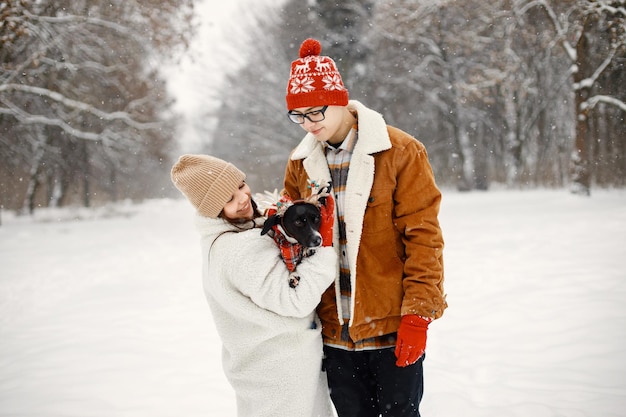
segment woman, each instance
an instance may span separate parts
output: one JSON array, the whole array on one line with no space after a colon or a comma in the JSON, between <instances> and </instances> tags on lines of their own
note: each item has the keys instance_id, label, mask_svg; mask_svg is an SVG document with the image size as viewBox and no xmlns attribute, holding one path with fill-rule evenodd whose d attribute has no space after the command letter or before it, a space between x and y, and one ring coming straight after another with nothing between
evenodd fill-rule
<instances>
[{"instance_id":1,"label":"woman","mask_svg":"<svg viewBox=\"0 0 626 417\"><path fill-rule=\"evenodd\" d=\"M314 311L323 293L334 281L337 269L337 257L332 247L320 247L313 256L304 258L298 266L298 273L302 278L296 289L289 286L289 272L279 256L279 250L272 238L259 234L264 220L251 197L250 187L244 182L245 174L229 163L207 155L182 155L171 171L172 182L188 199L197 210L197 227L202 237L203 281L206 296L219 334L223 344L223 369L236 394L238 415L244 417L307 417L312 416L331 417L332 413L326 380L322 372L322 345L320 331Z\"/></svg>"}]
</instances>

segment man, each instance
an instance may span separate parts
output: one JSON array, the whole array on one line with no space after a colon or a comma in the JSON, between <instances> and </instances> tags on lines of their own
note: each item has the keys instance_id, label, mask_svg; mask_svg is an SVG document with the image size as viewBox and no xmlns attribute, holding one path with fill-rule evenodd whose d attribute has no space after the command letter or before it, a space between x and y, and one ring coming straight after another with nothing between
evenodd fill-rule
<instances>
[{"instance_id":1,"label":"man","mask_svg":"<svg viewBox=\"0 0 626 417\"><path fill-rule=\"evenodd\" d=\"M340 271L334 285L325 292L317 309L322 325L326 369L332 400L340 417L418 416L423 390L423 364L428 324L440 317L447 306L443 289L443 240L438 221L438 214L441 197L424 146L410 135L386 124L382 116L357 101L349 101L347 90L333 60L321 54L321 45L317 40L307 39L301 45L300 58L292 62L286 97L289 118L308 133L291 154L286 168L283 191L296 199L306 196L309 180L331 181L337 207L334 244L340 256Z\"/></svg>"}]
</instances>

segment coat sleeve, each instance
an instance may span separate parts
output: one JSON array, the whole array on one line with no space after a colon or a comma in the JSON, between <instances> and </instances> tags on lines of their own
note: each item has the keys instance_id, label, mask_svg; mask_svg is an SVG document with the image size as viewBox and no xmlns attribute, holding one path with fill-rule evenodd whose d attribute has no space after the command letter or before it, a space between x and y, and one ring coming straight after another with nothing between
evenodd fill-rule
<instances>
[{"instance_id":1,"label":"coat sleeve","mask_svg":"<svg viewBox=\"0 0 626 417\"><path fill-rule=\"evenodd\" d=\"M405 248L404 278L403 280L404 294L401 314L416 314L433 318L439 318L447 306L443 286L443 249L444 243L438 217L441 198L441 193L436 185L426 150L420 142L412 139L403 150L396 155L397 185L394 195L395 204L394 213L395 223L402 237Z\"/></svg>"},{"instance_id":2,"label":"coat sleeve","mask_svg":"<svg viewBox=\"0 0 626 417\"><path fill-rule=\"evenodd\" d=\"M294 289L289 286L289 272L279 255L279 250L272 238L266 235L261 237L259 228L244 232L234 233L224 237L222 242L217 241L211 255L211 263L219 262L219 271L235 289L260 307L283 316L296 317L305 317L314 311L320 300L322 294L334 280L337 269L337 257L333 248L319 248L314 255L304 258L295 271L301 278L298 286Z\"/></svg>"},{"instance_id":3,"label":"coat sleeve","mask_svg":"<svg viewBox=\"0 0 626 417\"><path fill-rule=\"evenodd\" d=\"M304 197L300 194L299 187L299 178L306 178L307 176L305 171L301 160L293 160L290 158L287 164L285 169L284 180L284 187L281 193L289 195L292 199L298 199Z\"/></svg>"}]
</instances>

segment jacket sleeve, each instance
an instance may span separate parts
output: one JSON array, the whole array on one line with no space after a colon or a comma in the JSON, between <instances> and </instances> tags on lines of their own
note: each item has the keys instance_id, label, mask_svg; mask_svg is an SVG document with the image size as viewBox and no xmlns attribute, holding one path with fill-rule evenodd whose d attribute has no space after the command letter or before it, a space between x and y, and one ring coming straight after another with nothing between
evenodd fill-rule
<instances>
[{"instance_id":1,"label":"jacket sleeve","mask_svg":"<svg viewBox=\"0 0 626 417\"><path fill-rule=\"evenodd\" d=\"M287 164L285 169L284 180L284 187L280 194L285 194L289 195L292 199L298 199L304 197L300 195L299 186L299 178L305 177L306 179L307 175L305 171L301 160L293 160L290 158Z\"/></svg>"},{"instance_id":2,"label":"jacket sleeve","mask_svg":"<svg viewBox=\"0 0 626 417\"><path fill-rule=\"evenodd\" d=\"M403 150L396 155L397 181L394 197L395 203L394 211L395 223L402 237L405 248L404 278L403 280L404 294L401 314L417 314L425 317L439 318L447 306L443 286L443 249L444 243L438 217L442 193L437 188L425 147L419 142L412 139Z\"/></svg>"},{"instance_id":3,"label":"jacket sleeve","mask_svg":"<svg viewBox=\"0 0 626 417\"><path fill-rule=\"evenodd\" d=\"M305 317L313 312L321 299L322 294L334 280L337 269L337 257L333 248L318 248L315 254L304 258L295 271L301 278L298 286L294 289L289 286L289 272L279 255L279 250L272 238L266 235L260 237L260 229L230 234L221 241L216 242L211 258L211 262L219 262L219 273L224 274L230 284L260 307L280 315L294 317Z\"/></svg>"}]
</instances>

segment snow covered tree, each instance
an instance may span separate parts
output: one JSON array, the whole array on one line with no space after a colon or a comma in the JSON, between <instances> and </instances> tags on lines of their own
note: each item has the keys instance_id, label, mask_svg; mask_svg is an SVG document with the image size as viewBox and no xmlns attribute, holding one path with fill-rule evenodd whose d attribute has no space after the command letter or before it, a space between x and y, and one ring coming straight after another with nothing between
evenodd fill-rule
<instances>
[{"instance_id":1,"label":"snow covered tree","mask_svg":"<svg viewBox=\"0 0 626 417\"><path fill-rule=\"evenodd\" d=\"M78 200L89 206L98 195L107 194L106 199L150 195L149 188L157 185L150 180L168 154L173 124L164 83L158 71L163 58L174 55L185 45L191 33L192 0L114 1L17 0L1 3L0 48L0 126L2 146L0 152L2 204L32 210L39 205L61 205Z\"/></svg>"},{"instance_id":2,"label":"snow covered tree","mask_svg":"<svg viewBox=\"0 0 626 417\"><path fill-rule=\"evenodd\" d=\"M453 183L461 190L487 187L487 167L481 147L477 146L482 140L486 131L492 129L488 105L491 101L489 89L503 77L503 71L492 62L499 53L494 33L497 20L502 18L501 2L471 2L402 0L397 2L378 4L375 10L372 39L375 52L368 63L371 67L369 82L376 90L377 107L383 109L387 121L410 132L426 144L438 177L442 182Z\"/></svg>"},{"instance_id":3,"label":"snow covered tree","mask_svg":"<svg viewBox=\"0 0 626 417\"><path fill-rule=\"evenodd\" d=\"M593 171L591 158L595 142L608 139L595 136L591 129L592 111L604 104L616 107L621 111L621 124L617 124L617 133L624 137L624 114L626 107L624 88L611 88L615 85L606 85L607 73L609 84L613 78L610 73L616 73L615 78L619 78L624 71L623 60L626 55L626 2L622 0L578 0L574 2L559 0L531 0L518 2L519 12L524 13L536 8L544 12L554 31L554 45L563 48L569 62L576 116L575 135L575 145L571 158L572 169L571 176L571 189L573 193L586 195L590 193ZM594 115L597 120L601 120L601 113ZM607 90L608 94L603 94L602 90Z\"/></svg>"}]
</instances>

